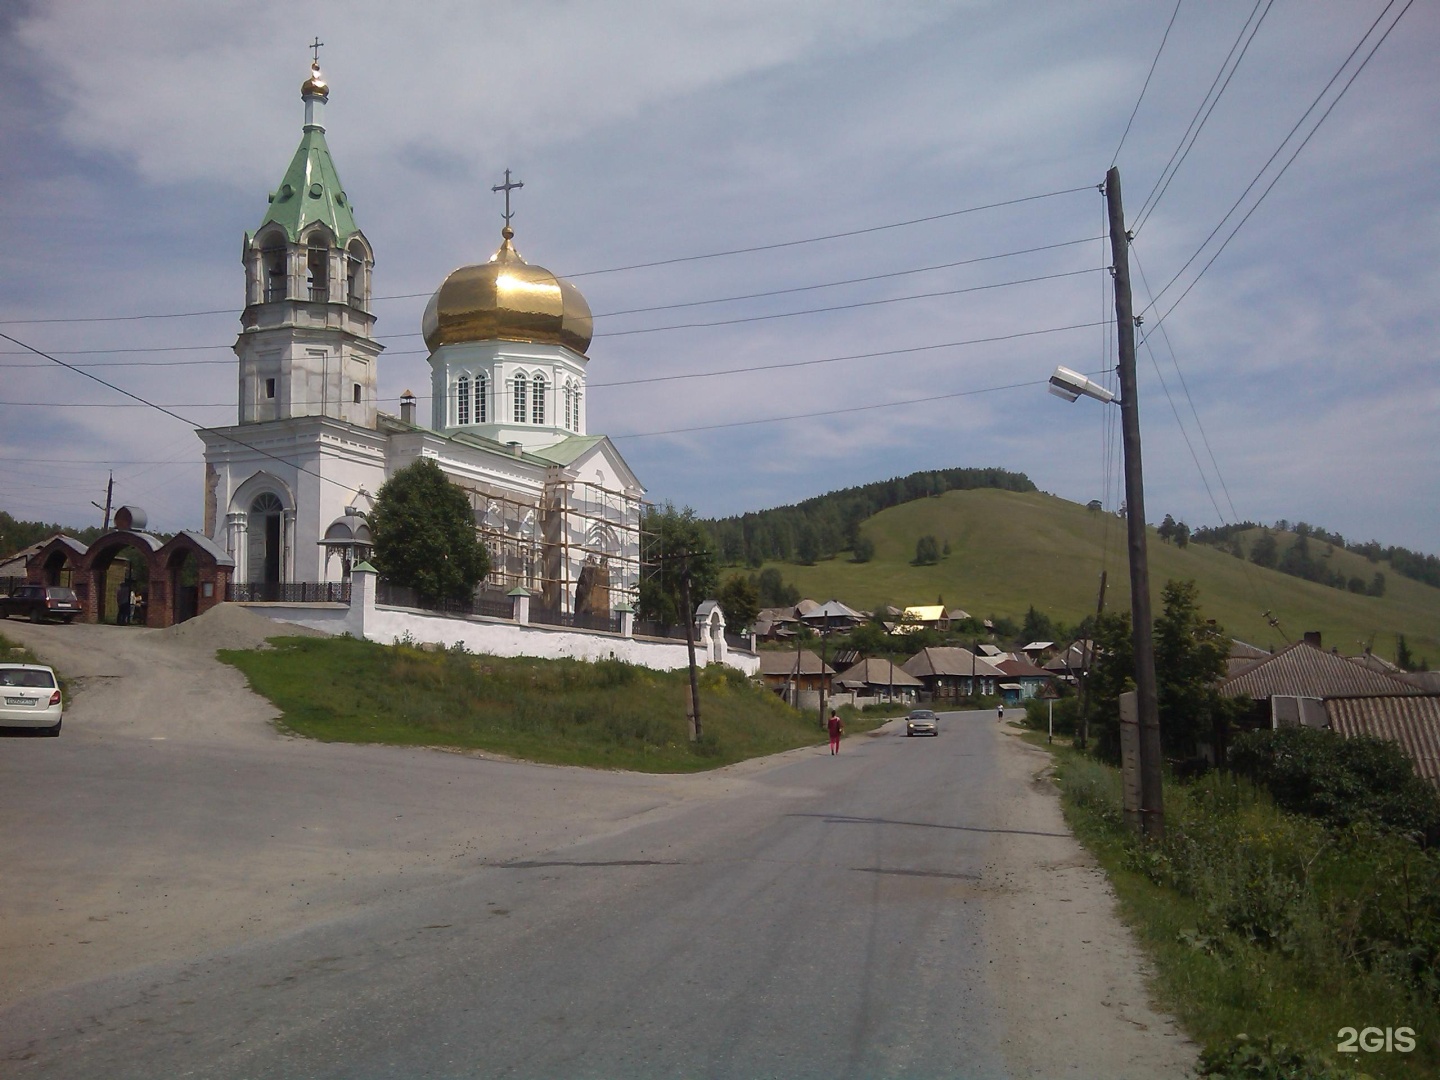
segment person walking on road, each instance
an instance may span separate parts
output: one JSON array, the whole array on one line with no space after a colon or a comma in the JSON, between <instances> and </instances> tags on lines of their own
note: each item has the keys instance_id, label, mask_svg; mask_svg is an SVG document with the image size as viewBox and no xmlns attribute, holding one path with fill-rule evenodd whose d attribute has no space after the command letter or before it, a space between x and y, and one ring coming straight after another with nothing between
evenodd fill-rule
<instances>
[{"instance_id":1,"label":"person walking on road","mask_svg":"<svg viewBox=\"0 0 1440 1080\"><path fill-rule=\"evenodd\" d=\"M828 728L830 743L830 750L832 755L838 754L843 727L841 720L837 712L832 710L828 723Z\"/></svg>"},{"instance_id":2,"label":"person walking on road","mask_svg":"<svg viewBox=\"0 0 1440 1080\"><path fill-rule=\"evenodd\" d=\"M1003 701L999 704L997 711L997 721L1003 722L1004 718L1004 704Z\"/></svg>"}]
</instances>

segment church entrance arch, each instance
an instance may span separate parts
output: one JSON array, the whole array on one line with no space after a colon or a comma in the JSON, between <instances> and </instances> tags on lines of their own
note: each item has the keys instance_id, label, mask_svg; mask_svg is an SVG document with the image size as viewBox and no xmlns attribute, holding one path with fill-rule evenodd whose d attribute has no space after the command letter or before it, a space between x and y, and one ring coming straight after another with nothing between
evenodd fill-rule
<instances>
[{"instance_id":1,"label":"church entrance arch","mask_svg":"<svg viewBox=\"0 0 1440 1080\"><path fill-rule=\"evenodd\" d=\"M172 603L172 623L180 623L198 615L199 594L199 566L195 552L191 549L182 547L168 553L164 560L165 575Z\"/></svg>"},{"instance_id":2,"label":"church entrance arch","mask_svg":"<svg viewBox=\"0 0 1440 1080\"><path fill-rule=\"evenodd\" d=\"M247 566L250 583L268 586L278 586L282 579L283 536L284 506L279 497L272 492L266 491L255 497L248 507L248 537Z\"/></svg>"}]
</instances>

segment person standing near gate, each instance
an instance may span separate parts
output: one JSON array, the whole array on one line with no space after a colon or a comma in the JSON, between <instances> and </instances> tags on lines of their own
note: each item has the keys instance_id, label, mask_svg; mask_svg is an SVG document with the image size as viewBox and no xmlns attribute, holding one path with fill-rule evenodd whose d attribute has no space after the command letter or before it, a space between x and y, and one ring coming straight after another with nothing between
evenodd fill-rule
<instances>
[{"instance_id":1,"label":"person standing near gate","mask_svg":"<svg viewBox=\"0 0 1440 1080\"><path fill-rule=\"evenodd\" d=\"M116 592L116 625L124 626L129 624L131 612L131 588L132 584L128 575L121 583Z\"/></svg>"}]
</instances>

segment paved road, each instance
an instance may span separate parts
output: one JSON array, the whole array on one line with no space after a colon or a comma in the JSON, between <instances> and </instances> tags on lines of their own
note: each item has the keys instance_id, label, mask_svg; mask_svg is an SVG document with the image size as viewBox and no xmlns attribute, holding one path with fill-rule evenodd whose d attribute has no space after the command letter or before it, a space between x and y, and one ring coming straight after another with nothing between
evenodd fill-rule
<instances>
[{"instance_id":1,"label":"paved road","mask_svg":"<svg viewBox=\"0 0 1440 1080\"><path fill-rule=\"evenodd\" d=\"M1110 913L1110 893L1061 825L1054 798L1033 778L1044 759L1000 731L991 714L944 716L940 738L910 741L892 730L847 740L835 759L822 747L700 778L658 778L517 765L425 751L323 746L278 737L253 715L174 738L104 719L93 683L80 694L61 740L6 740L0 747L1 858L6 929L0 932L0 983L20 988L0 998L0 1075L73 1078L180 1077L1149 1077L1181 1075L1194 1050L1145 1005L1138 960ZM39 646L101 656L123 680L178 647L146 630L27 627ZM174 678L228 678L187 653ZM58 637L81 629L94 640Z\"/></svg>"}]
</instances>

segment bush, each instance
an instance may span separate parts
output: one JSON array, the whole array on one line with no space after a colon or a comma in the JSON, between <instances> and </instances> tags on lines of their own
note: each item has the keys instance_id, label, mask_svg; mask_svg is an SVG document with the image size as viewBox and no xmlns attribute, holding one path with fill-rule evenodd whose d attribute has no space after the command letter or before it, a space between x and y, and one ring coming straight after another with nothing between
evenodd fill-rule
<instances>
[{"instance_id":1,"label":"bush","mask_svg":"<svg viewBox=\"0 0 1440 1080\"><path fill-rule=\"evenodd\" d=\"M1055 734L1073 735L1077 729L1079 713L1079 700L1074 695L1058 699L1053 701L1053 719ZM1051 702L1047 700L1032 698L1025 703L1025 725L1031 729L1044 732L1049 731Z\"/></svg>"},{"instance_id":2,"label":"bush","mask_svg":"<svg viewBox=\"0 0 1440 1080\"><path fill-rule=\"evenodd\" d=\"M1440 793L1415 774L1410 761L1396 743L1372 737L1344 737L1329 731L1301 727L1249 732L1238 737L1229 749L1230 768L1267 789L1281 808L1314 817L1336 828L1367 822L1404 832L1434 835L1440 828Z\"/></svg>"},{"instance_id":3,"label":"bush","mask_svg":"<svg viewBox=\"0 0 1440 1080\"><path fill-rule=\"evenodd\" d=\"M1226 1080L1361 1080L1365 1075L1335 1064L1327 1058L1279 1042L1272 1034L1255 1041L1243 1032L1225 1044L1207 1049L1200 1059L1199 1076L1222 1078Z\"/></svg>"}]
</instances>

